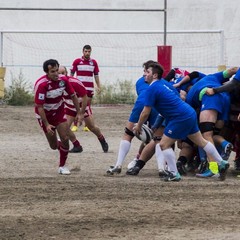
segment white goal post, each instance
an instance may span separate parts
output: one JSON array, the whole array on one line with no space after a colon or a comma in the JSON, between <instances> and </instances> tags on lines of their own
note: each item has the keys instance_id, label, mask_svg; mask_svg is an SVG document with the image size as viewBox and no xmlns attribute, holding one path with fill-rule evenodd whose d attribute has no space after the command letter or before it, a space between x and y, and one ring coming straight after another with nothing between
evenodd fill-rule
<instances>
[{"instance_id":1,"label":"white goal post","mask_svg":"<svg viewBox=\"0 0 240 240\"><path fill-rule=\"evenodd\" d=\"M69 31L0 31L0 58L1 66L6 67L6 86L10 84L10 74L17 75L21 71L28 82L34 83L39 76L43 75L42 64L45 60L52 58L56 59L63 65L69 69L74 59L82 56L82 47L86 44L92 45L92 57L98 61L100 69L100 78L103 83L125 80L136 81L142 74L142 63L150 59L157 60L157 46L164 44L164 31ZM172 63L173 67L180 67L190 71L197 70L206 73L216 72L219 65L225 65L224 33L223 30L196 30L194 31L167 31L168 45L172 46Z\"/></svg>"}]
</instances>

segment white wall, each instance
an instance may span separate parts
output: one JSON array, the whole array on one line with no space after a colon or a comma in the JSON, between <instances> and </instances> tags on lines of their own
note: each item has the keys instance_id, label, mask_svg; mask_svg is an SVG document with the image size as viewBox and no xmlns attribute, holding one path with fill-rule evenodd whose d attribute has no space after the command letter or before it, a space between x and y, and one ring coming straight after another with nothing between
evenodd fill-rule
<instances>
[{"instance_id":1,"label":"white wall","mask_svg":"<svg viewBox=\"0 0 240 240\"><path fill-rule=\"evenodd\" d=\"M50 11L6 11L0 10L1 21L0 22L0 30L163 30L163 13L159 12L81 12L76 11L72 12ZM168 30L210 30L223 29L225 33L226 63L228 66L239 65L240 47L239 48L240 30L238 17L237 13L240 11L239 0L234 0L230 1L222 0L167 0L167 26ZM10 0L0 0L0 9L4 7L12 7L55 8L116 8L145 8L149 9L156 8L164 8L164 0L98 0L85 1L81 0Z\"/></svg>"}]
</instances>

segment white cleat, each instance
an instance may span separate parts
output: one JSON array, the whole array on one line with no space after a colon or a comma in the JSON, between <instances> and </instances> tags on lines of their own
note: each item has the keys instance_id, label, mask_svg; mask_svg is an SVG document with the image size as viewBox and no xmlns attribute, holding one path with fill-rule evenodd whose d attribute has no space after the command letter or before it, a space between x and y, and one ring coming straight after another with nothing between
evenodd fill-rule
<instances>
[{"instance_id":1,"label":"white cleat","mask_svg":"<svg viewBox=\"0 0 240 240\"><path fill-rule=\"evenodd\" d=\"M64 167L59 167L58 172L59 174L66 175L70 175L71 173L67 167L63 166Z\"/></svg>"}]
</instances>

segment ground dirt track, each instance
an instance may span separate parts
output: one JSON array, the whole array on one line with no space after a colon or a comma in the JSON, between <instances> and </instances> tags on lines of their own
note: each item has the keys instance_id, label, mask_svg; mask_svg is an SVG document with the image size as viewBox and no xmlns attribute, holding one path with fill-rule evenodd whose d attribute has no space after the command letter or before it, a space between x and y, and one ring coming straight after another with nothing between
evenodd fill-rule
<instances>
[{"instance_id":1,"label":"ground dirt track","mask_svg":"<svg viewBox=\"0 0 240 240\"><path fill-rule=\"evenodd\" d=\"M99 125L106 137L110 146L109 153L103 153L99 143L95 136L88 132L78 131L77 136L83 146L84 150L81 154L69 154L68 165L72 172L71 176L61 176L57 174L58 152L50 149L44 136L34 116L33 107L12 107L0 106L0 178L0 239L55 239L59 240L92 239L105 239L176 240L191 239L236 240L240 239L240 193L239 189L240 180L230 172L233 166L231 157L231 167L226 181L222 182L212 179L197 179L193 176L184 177L182 181L177 183L166 183L161 181L157 175L155 156L136 177L129 176L125 174L127 164L133 159L140 143L138 139L133 140L132 147L124 166L123 173L116 177L104 177L107 168L115 162L120 141L126 121L132 106L122 106L94 107L93 110L97 125Z\"/></svg>"}]
</instances>

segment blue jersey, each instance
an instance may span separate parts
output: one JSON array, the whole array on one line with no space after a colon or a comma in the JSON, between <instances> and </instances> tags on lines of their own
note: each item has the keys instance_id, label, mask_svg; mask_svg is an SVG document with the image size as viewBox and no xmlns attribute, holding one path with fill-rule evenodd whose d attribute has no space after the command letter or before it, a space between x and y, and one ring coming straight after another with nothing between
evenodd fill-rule
<instances>
[{"instance_id":1,"label":"blue jersey","mask_svg":"<svg viewBox=\"0 0 240 240\"><path fill-rule=\"evenodd\" d=\"M197 121L197 117L194 109L186 103L180 98L177 90L168 82L162 79L154 82L150 85L146 92L146 99L145 106L151 107L156 109L165 119L166 127L165 125L164 133L165 135L174 139L186 139L187 135L193 134L199 131Z\"/></svg>"},{"instance_id":2,"label":"blue jersey","mask_svg":"<svg viewBox=\"0 0 240 240\"><path fill-rule=\"evenodd\" d=\"M198 74L199 76L193 79L192 79L186 83L182 84L180 87L176 88L180 93L180 90L184 90L184 91L188 92L189 88L190 87L196 83L201 79L206 76L206 75L200 72L198 72ZM169 82L169 83L173 84L172 85L180 82L184 77L180 77L180 78L175 79Z\"/></svg>"},{"instance_id":3,"label":"blue jersey","mask_svg":"<svg viewBox=\"0 0 240 240\"><path fill-rule=\"evenodd\" d=\"M177 91L170 83L165 80L161 79L154 82L150 85L146 92L145 99L145 106L149 106L156 109L166 120L167 121L174 119L182 120L188 118L190 118L194 110L179 97L179 93Z\"/></svg>"},{"instance_id":4,"label":"blue jersey","mask_svg":"<svg viewBox=\"0 0 240 240\"><path fill-rule=\"evenodd\" d=\"M223 73L224 72L219 72L217 73L208 75L204 77L199 81L192 86L187 95L186 102L195 108L199 108L201 105L201 101L199 101L199 95L202 89L206 87L212 88L221 86L222 84L228 80L229 79L224 78Z\"/></svg>"},{"instance_id":5,"label":"blue jersey","mask_svg":"<svg viewBox=\"0 0 240 240\"><path fill-rule=\"evenodd\" d=\"M234 79L240 82L240 68L239 68L234 77Z\"/></svg>"},{"instance_id":6,"label":"blue jersey","mask_svg":"<svg viewBox=\"0 0 240 240\"><path fill-rule=\"evenodd\" d=\"M144 76L137 80L136 85L136 92L138 96L136 100L133 108L131 113L129 117L129 121L135 123L137 123L139 119L139 117L144 107L145 101L145 93L148 88L149 88L149 85L146 81L145 83L145 78ZM150 126L152 126L153 125L158 114L158 112L154 109L152 109L151 113L147 121L149 122Z\"/></svg>"}]
</instances>

